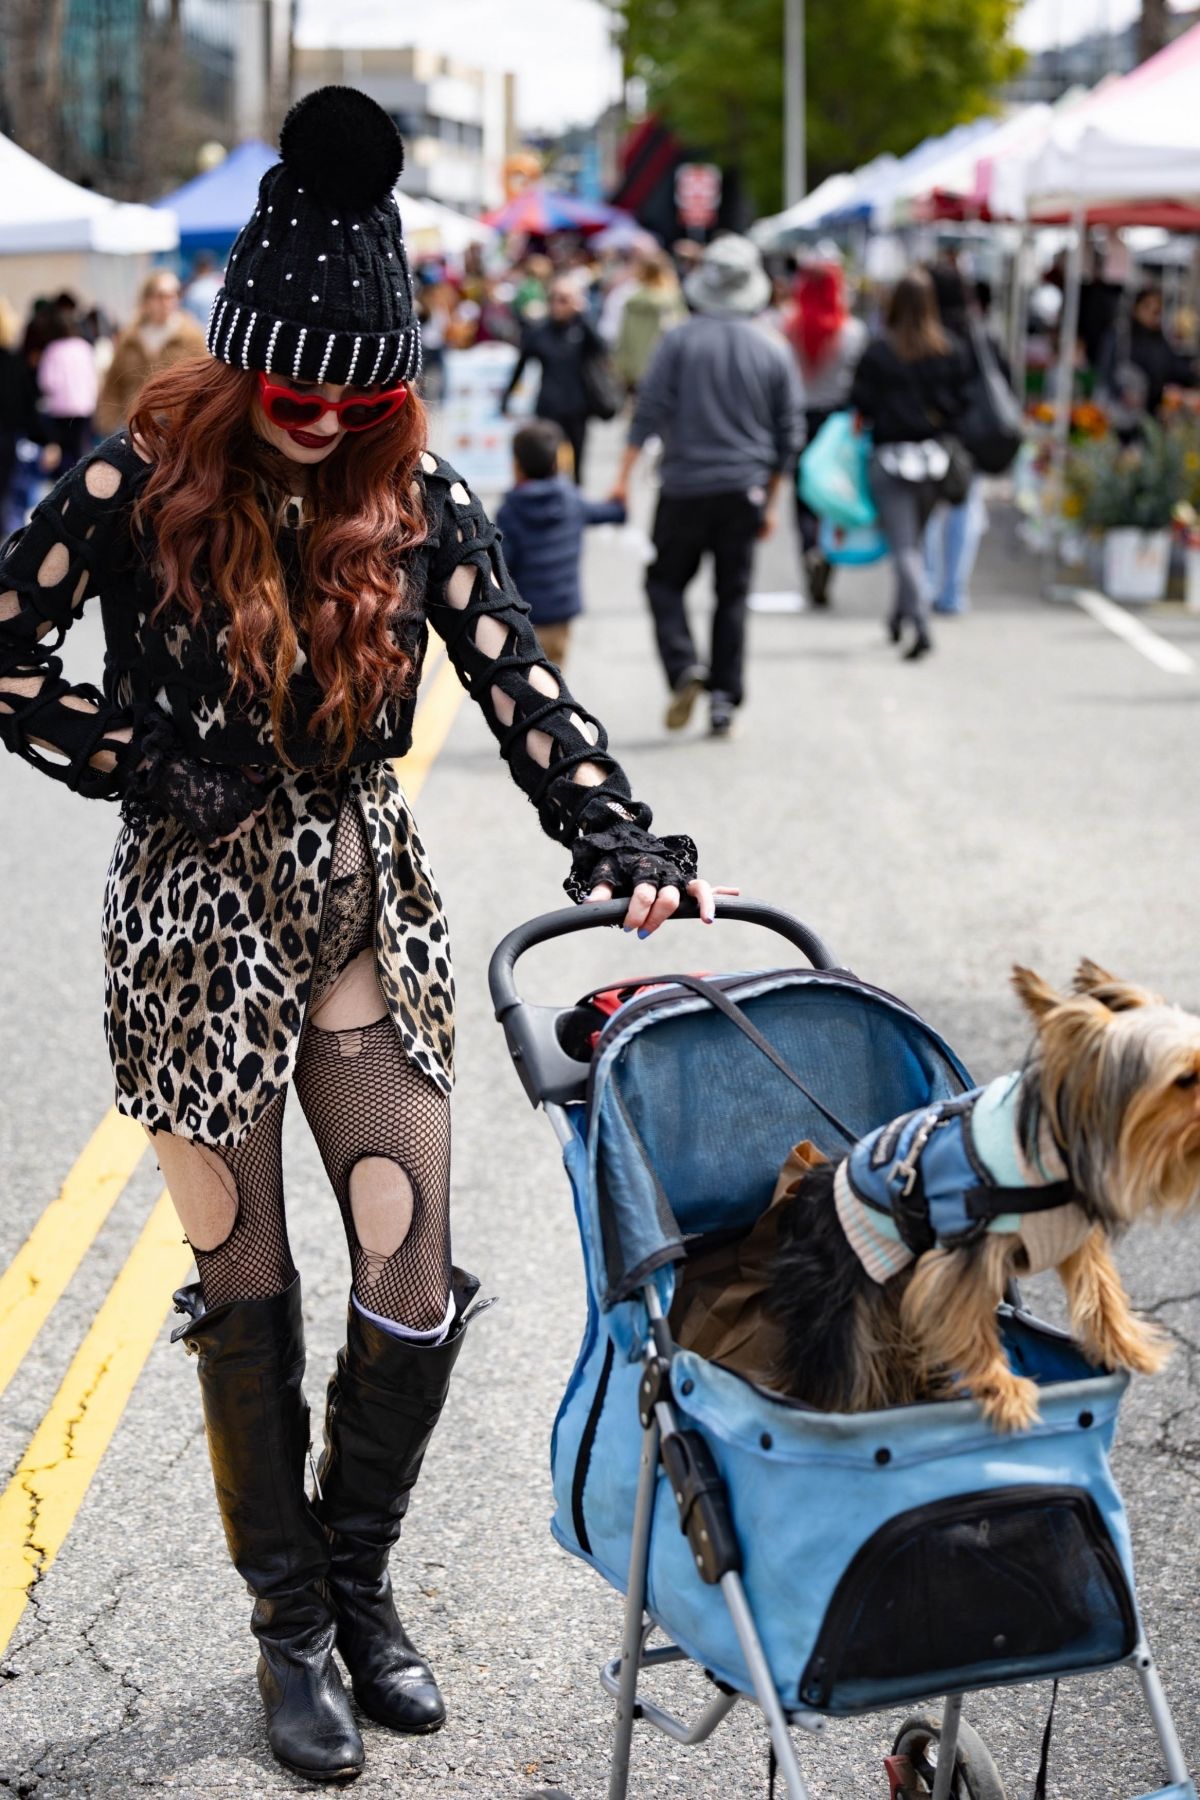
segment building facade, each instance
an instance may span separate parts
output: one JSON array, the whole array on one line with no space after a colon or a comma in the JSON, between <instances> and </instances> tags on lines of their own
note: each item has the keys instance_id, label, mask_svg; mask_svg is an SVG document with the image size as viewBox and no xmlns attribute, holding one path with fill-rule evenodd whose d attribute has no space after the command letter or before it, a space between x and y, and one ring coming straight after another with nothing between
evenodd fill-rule
<instances>
[{"instance_id":1,"label":"building facade","mask_svg":"<svg viewBox=\"0 0 1200 1800\"><path fill-rule=\"evenodd\" d=\"M0 130L64 175L118 197L151 200L196 173L196 152L207 141L230 147L248 137L273 137L285 110L289 85L290 0L65 0L50 8L41 0L4 0L5 29L0 34Z\"/></svg>"},{"instance_id":2,"label":"building facade","mask_svg":"<svg viewBox=\"0 0 1200 1800\"><path fill-rule=\"evenodd\" d=\"M477 213L499 204L503 198L502 167L516 146L515 81L511 72L477 69L434 51L418 48L299 47L295 50L294 98L331 83L352 85L368 93L392 116L405 140L406 164L400 187L416 196L436 200L468 213Z\"/></svg>"},{"instance_id":3,"label":"building facade","mask_svg":"<svg viewBox=\"0 0 1200 1800\"><path fill-rule=\"evenodd\" d=\"M1014 104L1054 103L1070 91L1091 89L1107 76L1124 75L1137 66L1139 58L1139 26L1136 20L1117 30L1091 32L1071 41L1029 53L1020 74L1006 87L1004 98ZM1172 41L1200 20L1200 11L1169 11L1167 15L1167 41Z\"/></svg>"}]
</instances>

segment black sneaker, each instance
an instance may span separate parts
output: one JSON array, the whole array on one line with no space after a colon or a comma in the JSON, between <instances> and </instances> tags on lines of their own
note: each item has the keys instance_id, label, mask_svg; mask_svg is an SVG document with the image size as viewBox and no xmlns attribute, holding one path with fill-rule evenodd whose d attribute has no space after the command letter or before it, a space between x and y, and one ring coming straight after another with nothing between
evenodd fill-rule
<instances>
[{"instance_id":1,"label":"black sneaker","mask_svg":"<svg viewBox=\"0 0 1200 1800\"><path fill-rule=\"evenodd\" d=\"M709 737L728 740L734 733L736 709L733 703L726 695L714 693L710 700Z\"/></svg>"},{"instance_id":2,"label":"black sneaker","mask_svg":"<svg viewBox=\"0 0 1200 1800\"><path fill-rule=\"evenodd\" d=\"M665 715L666 729L673 731L684 729L690 721L695 705L705 688L705 671L697 665L685 672L674 685Z\"/></svg>"}]
</instances>

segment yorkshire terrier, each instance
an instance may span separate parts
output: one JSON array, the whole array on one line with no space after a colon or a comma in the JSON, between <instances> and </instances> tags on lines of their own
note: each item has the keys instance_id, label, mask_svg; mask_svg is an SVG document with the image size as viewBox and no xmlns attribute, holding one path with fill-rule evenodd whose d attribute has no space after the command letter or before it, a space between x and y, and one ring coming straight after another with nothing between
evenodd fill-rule
<instances>
[{"instance_id":1,"label":"yorkshire terrier","mask_svg":"<svg viewBox=\"0 0 1200 1800\"><path fill-rule=\"evenodd\" d=\"M868 1135L842 1161L804 1174L782 1201L778 1252L765 1305L785 1344L772 1378L779 1390L824 1410L855 1412L970 1392L996 1430L1023 1430L1038 1419L1037 1384L1014 1373L1003 1351L996 1310L1011 1279L1053 1267L1064 1285L1072 1330L1096 1365L1151 1374L1167 1359L1163 1334L1134 1318L1108 1243L1139 1218L1180 1214L1200 1203L1200 1019L1084 960L1066 996L1025 967L1014 967L1013 984L1037 1030L1026 1067L966 1096L931 1104Z\"/></svg>"}]
</instances>

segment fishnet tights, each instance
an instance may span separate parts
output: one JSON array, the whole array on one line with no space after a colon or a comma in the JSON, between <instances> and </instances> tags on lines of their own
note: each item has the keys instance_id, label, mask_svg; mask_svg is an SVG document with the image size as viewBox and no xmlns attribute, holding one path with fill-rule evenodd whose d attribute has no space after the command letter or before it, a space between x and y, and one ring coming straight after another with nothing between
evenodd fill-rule
<instances>
[{"instance_id":1,"label":"fishnet tights","mask_svg":"<svg viewBox=\"0 0 1200 1800\"><path fill-rule=\"evenodd\" d=\"M448 1097L408 1059L376 983L370 984L378 1005L367 1005L362 1022L345 1029L320 1029L309 1016L295 1068L295 1087L337 1198L349 1247L354 1293L367 1310L420 1332L443 1324L450 1284L449 1192L450 1114ZM210 1250L193 1246L206 1306L281 1293L296 1276L286 1229L282 1168L282 1130L286 1089L270 1105L235 1149L193 1146L220 1178L233 1218L228 1234ZM318 1013L353 975L352 966L373 943L375 915L374 872L358 806L347 801L339 817L322 938L313 979L310 1015ZM184 1196L176 1194L186 1229L189 1215Z\"/></svg>"}]
</instances>

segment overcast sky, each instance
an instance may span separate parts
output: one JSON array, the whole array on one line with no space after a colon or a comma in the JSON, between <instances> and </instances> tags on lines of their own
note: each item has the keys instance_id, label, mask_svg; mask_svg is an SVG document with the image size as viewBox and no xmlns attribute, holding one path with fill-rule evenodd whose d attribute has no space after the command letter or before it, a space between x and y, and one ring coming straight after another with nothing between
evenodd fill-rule
<instances>
[{"instance_id":1,"label":"overcast sky","mask_svg":"<svg viewBox=\"0 0 1200 1800\"><path fill-rule=\"evenodd\" d=\"M607 9L593 0L433 0L433 4L418 4L413 0L301 0L299 34L300 43L357 46L415 43L453 55L466 64L515 71L519 123L529 130L553 130L594 119L620 92L620 65L610 42Z\"/></svg>"},{"instance_id":2,"label":"overcast sky","mask_svg":"<svg viewBox=\"0 0 1200 1800\"><path fill-rule=\"evenodd\" d=\"M300 0L300 42L358 46L417 43L455 55L468 64L515 70L519 123L528 130L552 130L593 119L619 92L619 62L610 44L606 9L596 0L434 0L433 5L412 0ZM1113 29L1128 22L1138 12L1138 0L1026 0L1018 23L1017 38L1032 49L1065 42L1092 29ZM820 69L809 69L810 88L819 93Z\"/></svg>"}]
</instances>

